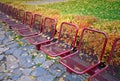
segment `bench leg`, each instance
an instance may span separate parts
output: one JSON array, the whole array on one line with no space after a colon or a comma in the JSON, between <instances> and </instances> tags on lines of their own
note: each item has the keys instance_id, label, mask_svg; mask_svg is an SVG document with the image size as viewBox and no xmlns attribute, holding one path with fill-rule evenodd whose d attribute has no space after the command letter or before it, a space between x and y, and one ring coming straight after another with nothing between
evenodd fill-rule
<instances>
[{"instance_id":1,"label":"bench leg","mask_svg":"<svg viewBox=\"0 0 120 81\"><path fill-rule=\"evenodd\" d=\"M72 74L72 71L68 68L66 68L66 71L71 74Z\"/></svg>"},{"instance_id":2,"label":"bench leg","mask_svg":"<svg viewBox=\"0 0 120 81\"><path fill-rule=\"evenodd\" d=\"M36 45L36 49L39 50L40 50L41 45Z\"/></svg>"}]
</instances>

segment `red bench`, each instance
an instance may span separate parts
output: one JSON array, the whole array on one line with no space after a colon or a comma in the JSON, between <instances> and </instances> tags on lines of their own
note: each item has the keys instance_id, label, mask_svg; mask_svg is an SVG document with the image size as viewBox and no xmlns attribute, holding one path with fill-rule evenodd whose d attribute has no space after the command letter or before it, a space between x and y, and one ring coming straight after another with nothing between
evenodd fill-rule
<instances>
[{"instance_id":1,"label":"red bench","mask_svg":"<svg viewBox=\"0 0 120 81\"><path fill-rule=\"evenodd\" d=\"M16 25L18 20L17 21L18 15L18 9L17 8L13 8L11 13L11 17L8 22L5 23L10 27Z\"/></svg>"},{"instance_id":2,"label":"red bench","mask_svg":"<svg viewBox=\"0 0 120 81\"><path fill-rule=\"evenodd\" d=\"M92 75L96 72L94 72L95 68L99 66L100 64L101 66L102 60L102 59L106 45L107 41L107 35L103 32L96 30L88 28L84 28L80 37L79 44L77 48L77 51L73 53L71 53L71 54L64 57L59 60L61 64L63 64L67 69L67 71L71 72L69 73L73 72L77 74L80 74L87 73L91 75Z\"/></svg>"},{"instance_id":3,"label":"red bench","mask_svg":"<svg viewBox=\"0 0 120 81\"><path fill-rule=\"evenodd\" d=\"M99 67L96 71L96 73L89 78L89 81L120 81L120 38L116 38L113 44L112 49L108 58L106 67L99 69Z\"/></svg>"},{"instance_id":4,"label":"red bench","mask_svg":"<svg viewBox=\"0 0 120 81\"><path fill-rule=\"evenodd\" d=\"M24 10L15 8L13 12L14 13L14 17L12 18L16 19L14 21L16 22L10 21L12 22L7 23L8 25L11 29L15 29L16 26L19 25L23 24L24 22L23 23L25 15L25 11Z\"/></svg>"},{"instance_id":5,"label":"red bench","mask_svg":"<svg viewBox=\"0 0 120 81\"><path fill-rule=\"evenodd\" d=\"M11 5L3 4L5 3L0 3L0 8L1 6L0 11L1 9L0 18L2 21L3 22L7 24L15 23L17 21L14 20L13 22L13 17L17 16L14 14L15 9L14 11L14 9Z\"/></svg>"},{"instance_id":6,"label":"red bench","mask_svg":"<svg viewBox=\"0 0 120 81\"><path fill-rule=\"evenodd\" d=\"M40 33L41 33L43 21L42 20L42 15L36 14L35 14L32 22L32 26L29 28L24 29L22 30L18 30L18 34L22 36L31 36L36 35Z\"/></svg>"},{"instance_id":7,"label":"red bench","mask_svg":"<svg viewBox=\"0 0 120 81\"><path fill-rule=\"evenodd\" d=\"M54 57L57 56L63 56L70 53L71 49L72 51L75 45L76 37L78 32L78 28L75 24L64 22L63 22L60 27L59 36L57 41L55 42L53 42L49 44L43 46L42 45L40 49L50 56Z\"/></svg>"},{"instance_id":8,"label":"red bench","mask_svg":"<svg viewBox=\"0 0 120 81\"><path fill-rule=\"evenodd\" d=\"M2 12L0 15L0 20L2 20L4 22L5 19L8 19L8 14L6 14L10 11L9 10L10 5L4 4L2 6L3 9L1 10Z\"/></svg>"},{"instance_id":9,"label":"red bench","mask_svg":"<svg viewBox=\"0 0 120 81\"><path fill-rule=\"evenodd\" d=\"M19 23L25 23L23 22L25 15L25 11L20 9L19 11L18 9L13 7L13 6L7 4L1 3L2 10L0 11L3 13L0 14L0 18L2 21L3 22L7 24L9 24L7 25L11 27L9 28L14 28L14 26L18 25L22 25ZM14 20L14 18L15 18L15 19ZM18 23L18 21L19 21L19 22Z\"/></svg>"},{"instance_id":10,"label":"red bench","mask_svg":"<svg viewBox=\"0 0 120 81\"><path fill-rule=\"evenodd\" d=\"M1 14L0 15L7 15L4 13L6 13L8 9L7 10L8 4L2 3L0 4L0 8Z\"/></svg>"},{"instance_id":11,"label":"red bench","mask_svg":"<svg viewBox=\"0 0 120 81\"><path fill-rule=\"evenodd\" d=\"M57 21L54 19L47 17L46 17L43 23L44 23L42 28L42 32L37 35L31 36L26 38L31 44L35 45L38 50L39 50L41 45L44 44L51 42L53 39L55 34ZM36 30L36 29L35 28L35 30Z\"/></svg>"},{"instance_id":12,"label":"red bench","mask_svg":"<svg viewBox=\"0 0 120 81\"><path fill-rule=\"evenodd\" d=\"M31 12L25 12L24 10L20 10L19 12L18 21L21 21L23 23L19 23L14 26L12 26L12 29L17 30L25 29L31 27L32 23L33 15Z\"/></svg>"},{"instance_id":13,"label":"red bench","mask_svg":"<svg viewBox=\"0 0 120 81\"><path fill-rule=\"evenodd\" d=\"M15 20L14 19L16 15L14 12L15 12L15 8L13 8L13 7L9 5L7 11L6 15L8 16L4 18L2 18L2 22L7 23L5 24L15 23L17 21Z\"/></svg>"}]
</instances>

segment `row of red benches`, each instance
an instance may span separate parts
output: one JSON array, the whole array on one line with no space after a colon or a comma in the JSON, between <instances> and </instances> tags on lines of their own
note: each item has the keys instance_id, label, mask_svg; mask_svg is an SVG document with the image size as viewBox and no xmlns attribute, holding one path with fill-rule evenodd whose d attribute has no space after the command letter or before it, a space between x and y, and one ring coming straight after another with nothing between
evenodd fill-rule
<instances>
[{"instance_id":1,"label":"row of red benches","mask_svg":"<svg viewBox=\"0 0 120 81\"><path fill-rule=\"evenodd\" d=\"M113 44L110 54L108 55L108 59L106 63L102 61L104 55L105 49L107 43L108 37L106 33L96 30L89 28L85 28L83 29L79 39L79 43L76 48L75 46L76 44L76 40L78 32L78 27L74 24L66 22L63 22L60 27L59 32L56 31L56 28L57 20L52 18L47 17L43 18L43 16L38 14L32 14L31 12L27 12L21 9L14 8L13 6L2 3L0 3L0 12L1 10L0 16L0 20L8 25L10 29L12 29L18 32L18 34L26 38L30 43L35 45L36 46L38 50L42 50L43 51L50 56L55 57L55 56L59 56L63 57L59 60L61 64L62 64L67 67L67 71L72 72L79 74L87 73L91 75L90 76L89 81L120 81L120 72L119 74L120 68L120 63L119 59L120 55L120 38L116 38L116 39ZM59 34L57 39L55 38L54 37L57 32Z\"/></svg>"}]
</instances>

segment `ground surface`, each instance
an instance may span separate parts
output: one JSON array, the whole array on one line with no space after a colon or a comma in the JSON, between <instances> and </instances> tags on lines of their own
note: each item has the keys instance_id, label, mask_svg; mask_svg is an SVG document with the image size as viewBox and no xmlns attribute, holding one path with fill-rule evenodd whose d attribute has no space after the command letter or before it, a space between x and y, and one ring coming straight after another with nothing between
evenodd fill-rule
<instances>
[{"instance_id":1,"label":"ground surface","mask_svg":"<svg viewBox=\"0 0 120 81\"><path fill-rule=\"evenodd\" d=\"M69 0L39 0L37 1L29 1L25 3L28 4L33 5L46 4L59 2L64 2Z\"/></svg>"},{"instance_id":2,"label":"ground surface","mask_svg":"<svg viewBox=\"0 0 120 81\"><path fill-rule=\"evenodd\" d=\"M0 81L84 81L85 77L87 77L87 75L81 75L83 76L72 74L70 74L66 72L65 67L64 67L60 64L54 60L49 60L46 56L46 54L41 51L37 51L33 45L28 44L28 42L23 38L19 40L23 43L21 47L15 40L12 40L14 32L11 30L5 30L7 29L6 27L8 26L4 26L1 22L0 24ZM33 57L35 54L36 56L33 59Z\"/></svg>"},{"instance_id":3,"label":"ground surface","mask_svg":"<svg viewBox=\"0 0 120 81\"><path fill-rule=\"evenodd\" d=\"M37 51L33 45L28 44L28 42L23 38L19 40L22 41L23 45L21 47L15 40L11 40L13 32L11 30L5 31L5 30L7 26L4 26L3 23L0 23L0 81L85 81L85 78L89 76L85 75L82 75L70 74L66 72L65 67L60 64L54 60L52 58L50 61L46 55L46 54L41 51ZM36 4L41 7L56 9L61 11L63 15L64 14L74 14L91 15L96 16L100 18L114 20L120 20L119 9L120 11L119 4L118 0L95 0L74 0L69 2L63 3L56 3L59 2L63 2L67 0L43 0L39 1L35 1L33 2L31 1L26 3L32 5L36 5ZM112 26L110 27L116 26L118 29L119 22L116 24L110 23L110 24L105 22L102 26L98 24L98 28L99 26L103 28L108 27ZM50 3L54 3L55 1L55 4L48 4ZM108 24L107 26L104 24ZM79 4L76 3L80 2L79 3ZM38 4L42 4L42 5L40 5ZM47 4L45 5L43 5L43 4ZM94 2L97 1L99 2ZM109 2L112 1L114 2ZM36 55L35 57L33 56ZM105 28L107 29L109 28ZM104 28L103 30L105 30ZM105 1L107 2L104 2Z\"/></svg>"}]
</instances>

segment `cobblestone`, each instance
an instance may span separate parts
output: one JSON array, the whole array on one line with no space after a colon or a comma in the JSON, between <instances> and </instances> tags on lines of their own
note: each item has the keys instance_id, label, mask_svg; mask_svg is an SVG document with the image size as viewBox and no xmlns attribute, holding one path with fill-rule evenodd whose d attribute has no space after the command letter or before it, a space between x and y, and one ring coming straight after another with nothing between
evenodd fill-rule
<instances>
[{"instance_id":1,"label":"cobblestone","mask_svg":"<svg viewBox=\"0 0 120 81\"><path fill-rule=\"evenodd\" d=\"M0 67L0 73L5 71L5 64L1 64Z\"/></svg>"},{"instance_id":2,"label":"cobblestone","mask_svg":"<svg viewBox=\"0 0 120 81\"><path fill-rule=\"evenodd\" d=\"M9 48L15 48L13 47L17 48L19 45L16 43L14 43L6 46Z\"/></svg>"},{"instance_id":3,"label":"cobblestone","mask_svg":"<svg viewBox=\"0 0 120 81\"><path fill-rule=\"evenodd\" d=\"M30 74L32 71L33 70L28 68L23 70L22 71L24 75L29 75L30 75Z\"/></svg>"},{"instance_id":4,"label":"cobblestone","mask_svg":"<svg viewBox=\"0 0 120 81\"><path fill-rule=\"evenodd\" d=\"M0 73L0 79L1 81L5 78L7 74L5 73Z\"/></svg>"},{"instance_id":5,"label":"cobblestone","mask_svg":"<svg viewBox=\"0 0 120 81\"><path fill-rule=\"evenodd\" d=\"M10 49L5 52L5 54L8 54L6 55L12 54L16 49L17 51L17 47L14 47Z\"/></svg>"},{"instance_id":6,"label":"cobblestone","mask_svg":"<svg viewBox=\"0 0 120 81\"><path fill-rule=\"evenodd\" d=\"M33 60L32 62L32 57L30 56L21 56L21 58L19 58L19 63L21 67L25 68L29 68L33 66L34 64Z\"/></svg>"},{"instance_id":7,"label":"cobblestone","mask_svg":"<svg viewBox=\"0 0 120 81\"><path fill-rule=\"evenodd\" d=\"M35 68L31 74L32 76L36 76L37 77L42 75L47 72L44 68L40 67L36 68Z\"/></svg>"},{"instance_id":8,"label":"cobblestone","mask_svg":"<svg viewBox=\"0 0 120 81\"><path fill-rule=\"evenodd\" d=\"M40 64L44 63L46 59L44 55L40 54L38 54L34 60L35 63L37 64L41 63Z\"/></svg>"},{"instance_id":9,"label":"cobblestone","mask_svg":"<svg viewBox=\"0 0 120 81\"><path fill-rule=\"evenodd\" d=\"M37 81L53 81L55 78L56 77L48 73L46 74L45 74L37 78Z\"/></svg>"},{"instance_id":10,"label":"cobblestone","mask_svg":"<svg viewBox=\"0 0 120 81\"><path fill-rule=\"evenodd\" d=\"M3 35L1 36L0 37L0 41L2 42L4 40L5 36Z\"/></svg>"},{"instance_id":11,"label":"cobblestone","mask_svg":"<svg viewBox=\"0 0 120 81\"><path fill-rule=\"evenodd\" d=\"M41 67L48 69L54 62L54 60L48 60L44 62Z\"/></svg>"},{"instance_id":12,"label":"cobblestone","mask_svg":"<svg viewBox=\"0 0 120 81\"><path fill-rule=\"evenodd\" d=\"M0 55L0 61L3 59L4 55Z\"/></svg>"},{"instance_id":13,"label":"cobblestone","mask_svg":"<svg viewBox=\"0 0 120 81\"><path fill-rule=\"evenodd\" d=\"M19 49L16 49L13 53L14 56L19 59L21 55L24 51Z\"/></svg>"},{"instance_id":14,"label":"cobblestone","mask_svg":"<svg viewBox=\"0 0 120 81\"><path fill-rule=\"evenodd\" d=\"M8 43L12 41L7 38L4 38L3 43L3 44L7 44Z\"/></svg>"},{"instance_id":15,"label":"cobblestone","mask_svg":"<svg viewBox=\"0 0 120 81\"><path fill-rule=\"evenodd\" d=\"M54 75L58 77L59 77L65 72L65 68L60 64L56 64L52 65L49 69L49 71Z\"/></svg>"},{"instance_id":16,"label":"cobblestone","mask_svg":"<svg viewBox=\"0 0 120 81\"><path fill-rule=\"evenodd\" d=\"M6 63L7 69L8 70L12 70L18 67L18 61L14 56L10 55L9 56L8 54Z\"/></svg>"},{"instance_id":17,"label":"cobblestone","mask_svg":"<svg viewBox=\"0 0 120 81\"><path fill-rule=\"evenodd\" d=\"M18 69L12 70L11 69L11 73L9 77L10 79L15 81L19 79L20 76L22 76L22 71L21 70L17 68Z\"/></svg>"},{"instance_id":18,"label":"cobblestone","mask_svg":"<svg viewBox=\"0 0 120 81\"><path fill-rule=\"evenodd\" d=\"M23 76L18 80L16 81L35 81L29 77L31 76Z\"/></svg>"}]
</instances>

